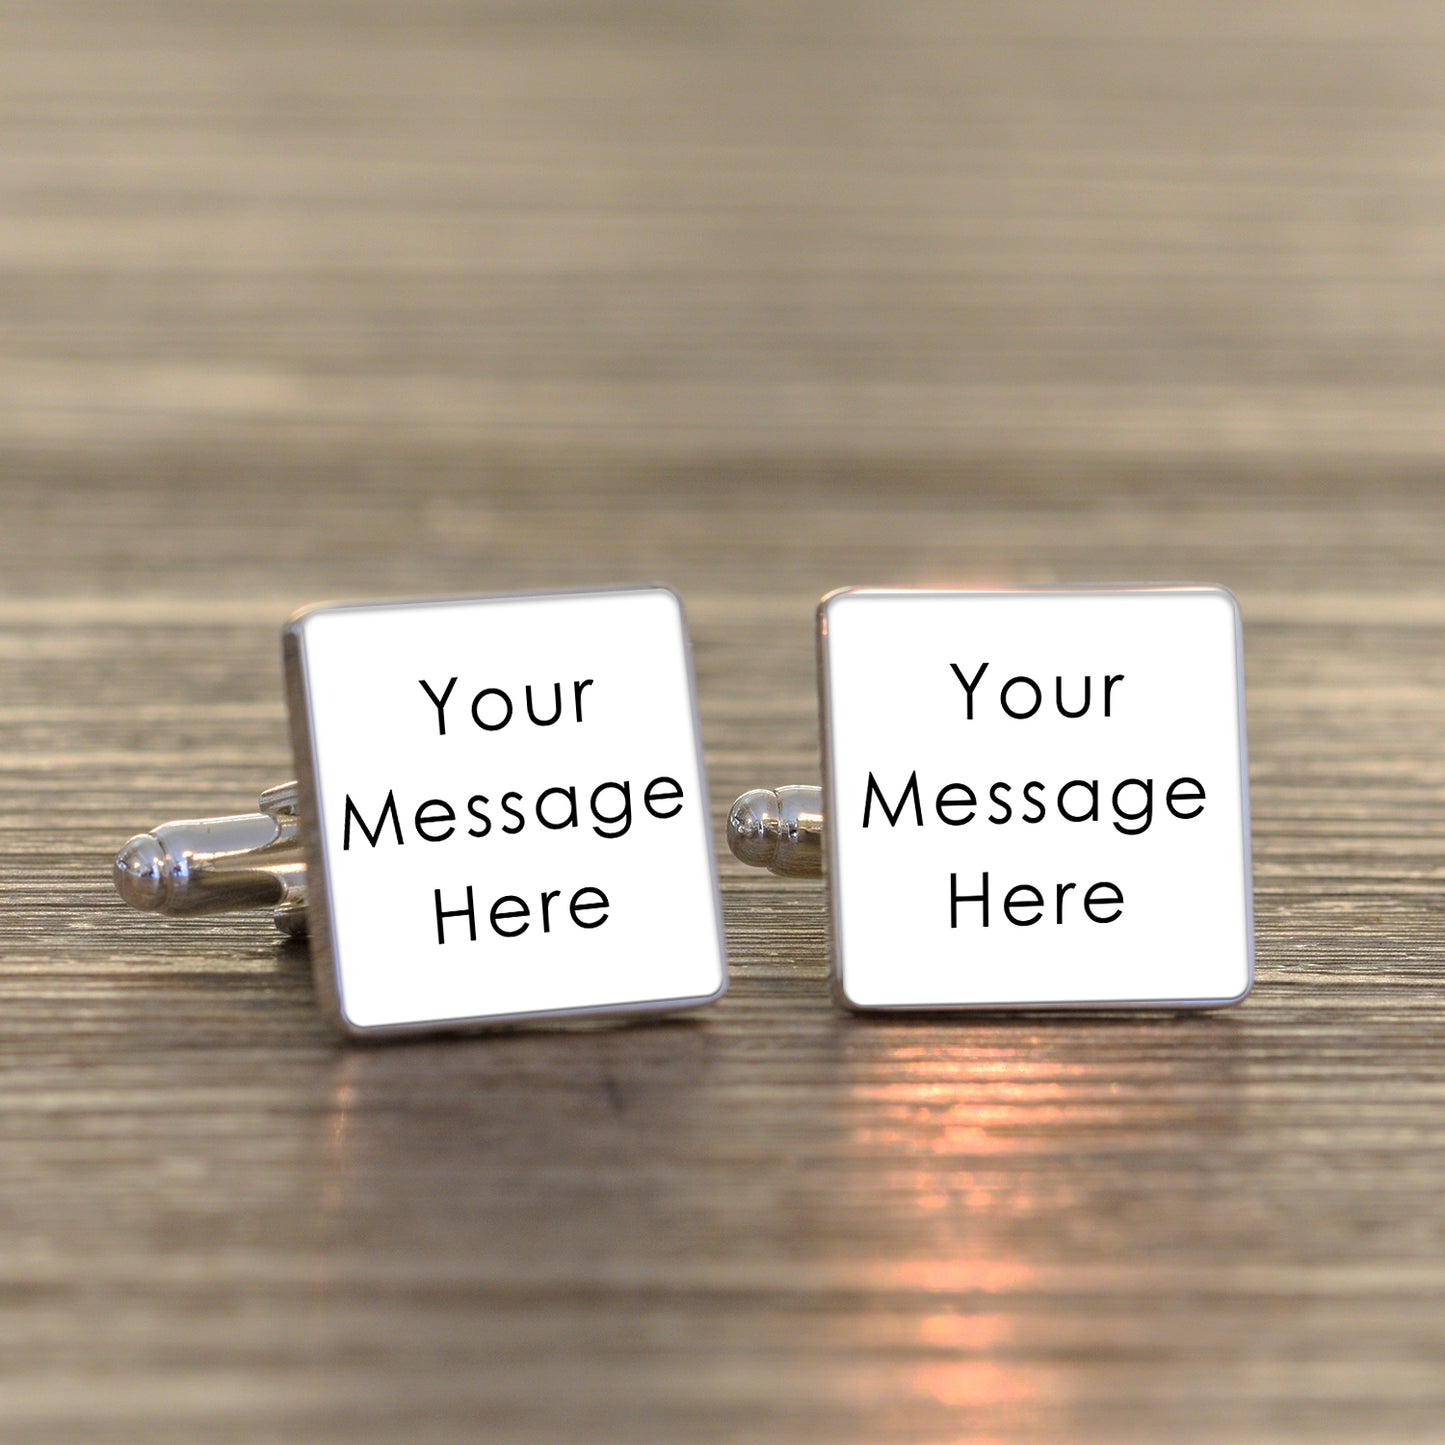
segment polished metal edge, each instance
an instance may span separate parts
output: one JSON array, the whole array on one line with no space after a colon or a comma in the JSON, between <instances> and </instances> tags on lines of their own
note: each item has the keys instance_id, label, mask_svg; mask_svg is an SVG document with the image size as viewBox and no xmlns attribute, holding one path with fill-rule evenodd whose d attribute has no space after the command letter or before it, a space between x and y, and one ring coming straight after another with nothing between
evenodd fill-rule
<instances>
[{"instance_id":1,"label":"polished metal edge","mask_svg":"<svg viewBox=\"0 0 1445 1445\"><path fill-rule=\"evenodd\" d=\"M290 729L300 797L302 838L307 862L310 955L318 1005L338 1030L355 1041L472 1032L531 1022L658 1016L713 1003L727 993L729 966L717 854L714 842L693 648L685 605L676 590L663 584L650 583L526 592L312 604L295 611L283 628L282 641ZM346 1015L331 904L330 879L320 807L320 785L303 634L308 618L324 613L497 602L543 601L656 591L670 596L676 606L688 684L699 785L698 809L711 876L714 923L718 942L719 984L713 993L693 997L508 1014L375 1025L357 1024Z\"/></svg>"},{"instance_id":2,"label":"polished metal edge","mask_svg":"<svg viewBox=\"0 0 1445 1445\"><path fill-rule=\"evenodd\" d=\"M1143 999L922 1004L862 1004L847 995L841 947L841 873L837 826L825 826L824 837L828 899L828 951L830 992L838 1005L858 1014L978 1013L1137 1010L1216 1010L1239 1005L1253 989L1256 970L1256 949L1242 611L1235 593L1220 584L1150 582L1146 583L1028 584L1014 587L928 588L849 586L831 590L820 600L816 612L817 672L825 821L839 818L837 791L831 752L832 708L828 653L828 615L831 604L850 596L978 595L1045 594L1065 596L1101 593L1208 592L1224 597L1233 614L1235 638L1236 703L1244 881L1247 978L1243 990L1234 997L1206 999Z\"/></svg>"}]
</instances>

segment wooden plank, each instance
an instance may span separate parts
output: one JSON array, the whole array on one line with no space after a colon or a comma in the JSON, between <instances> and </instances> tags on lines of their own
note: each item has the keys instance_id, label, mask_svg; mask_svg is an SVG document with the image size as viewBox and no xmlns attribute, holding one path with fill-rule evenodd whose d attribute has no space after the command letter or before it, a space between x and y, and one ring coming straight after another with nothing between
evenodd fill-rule
<instances>
[{"instance_id":1,"label":"wooden plank","mask_svg":"<svg viewBox=\"0 0 1445 1445\"><path fill-rule=\"evenodd\" d=\"M0 900L0 1431L7 1440L766 1441L1437 1439L1445 1407L1445 1012L1440 997L1445 610L1439 65L1445 14L1425 3L1011 5L591 6L33 2L7 6L0 65ZM839 584L1114 579L1216 580L1237 589L1246 612L1260 947L1259 988L1241 1010L1194 1018L851 1019L826 999L821 889L723 868L735 985L720 1006L679 1022L360 1049L339 1046L313 1012L305 957L250 918L167 923L127 914L109 890L107 857L130 831L174 815L240 809L289 772L276 630L292 606L316 599L665 580L690 604L715 814L743 787L817 777L810 613Z\"/></svg>"}]
</instances>

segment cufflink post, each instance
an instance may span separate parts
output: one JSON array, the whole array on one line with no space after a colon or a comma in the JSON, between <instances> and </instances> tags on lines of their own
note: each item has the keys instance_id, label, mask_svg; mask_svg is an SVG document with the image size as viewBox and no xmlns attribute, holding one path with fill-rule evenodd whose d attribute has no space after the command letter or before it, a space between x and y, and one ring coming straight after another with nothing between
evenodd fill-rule
<instances>
[{"instance_id":1,"label":"cufflink post","mask_svg":"<svg viewBox=\"0 0 1445 1445\"><path fill-rule=\"evenodd\" d=\"M744 793L731 806L727 827L727 840L734 857L751 866L766 868L779 877L819 878L823 877L823 789L816 785L786 785L773 790L757 789Z\"/></svg>"},{"instance_id":2,"label":"cufflink post","mask_svg":"<svg viewBox=\"0 0 1445 1445\"><path fill-rule=\"evenodd\" d=\"M306 871L300 834L297 782L291 781L261 792L258 813L214 818L172 821L129 839L115 859L112 879L121 897L134 908L176 916L195 915L256 908L270 908L276 927L291 938L307 934Z\"/></svg>"}]
</instances>

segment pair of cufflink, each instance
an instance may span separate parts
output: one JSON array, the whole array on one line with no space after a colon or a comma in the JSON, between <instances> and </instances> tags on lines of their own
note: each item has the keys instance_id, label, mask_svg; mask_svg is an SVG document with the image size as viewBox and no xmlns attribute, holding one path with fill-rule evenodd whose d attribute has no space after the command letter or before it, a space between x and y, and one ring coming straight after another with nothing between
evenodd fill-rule
<instances>
[{"instance_id":1,"label":"pair of cufflink","mask_svg":"<svg viewBox=\"0 0 1445 1445\"><path fill-rule=\"evenodd\" d=\"M727 959L688 630L680 599L663 587L317 607L297 613L282 632L296 781L262 793L258 814L168 823L128 841L115 861L115 886L132 906L177 915L269 906L281 931L308 939L321 1007L350 1036L406 1034L533 1020L670 1011L716 1001L727 988ZM732 806L726 828L734 855L783 876L828 878L833 992L857 1010L1222 1006L1243 999L1253 980L1253 926L1240 618L1232 595L1216 587L1132 585L1028 590L843 590L824 599L816 616L823 786L749 791Z\"/></svg>"}]
</instances>

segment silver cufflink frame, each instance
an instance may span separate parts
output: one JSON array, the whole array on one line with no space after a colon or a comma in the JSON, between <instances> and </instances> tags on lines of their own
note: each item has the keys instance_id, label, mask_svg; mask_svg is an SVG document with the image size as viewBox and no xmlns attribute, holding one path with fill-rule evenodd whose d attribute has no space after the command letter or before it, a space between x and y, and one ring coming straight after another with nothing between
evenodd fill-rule
<instances>
[{"instance_id":1,"label":"silver cufflink frame","mask_svg":"<svg viewBox=\"0 0 1445 1445\"><path fill-rule=\"evenodd\" d=\"M308 941L319 1006L352 1037L386 1037L526 1022L664 1013L715 1001L726 989L727 969L690 639L680 600L665 587L622 588L303 608L282 630L285 682L297 779L261 793L258 813L166 823L127 842L115 860L114 885L132 907L177 916L266 908L283 934ZM658 929L653 891L663 870L665 927ZM643 840L666 842L660 864Z\"/></svg>"},{"instance_id":2,"label":"silver cufflink frame","mask_svg":"<svg viewBox=\"0 0 1445 1445\"><path fill-rule=\"evenodd\" d=\"M823 784L751 790L734 801L726 826L730 849L741 862L787 877L828 879L830 978L835 999L850 1010L945 1011L1104 1008L1213 1008L1240 1002L1251 989L1254 975L1254 931L1241 624L1237 604L1225 589L1190 585L1121 584L1106 586L954 591L850 588L827 595L818 607L816 635ZM1177 927L1140 927L1126 946L1140 957L1140 965L1121 969L1117 959L1096 952L1093 965L1106 984L1097 989L1065 985L1054 998L1043 984L1010 997L1006 985L979 983L987 969L1009 969L1009 962L987 963L982 930L959 932L959 912L995 926L990 946L997 941L1001 910L1033 948L1016 967L1017 977L1045 980L1051 973L1047 950L1066 960L1074 944L1062 925L1081 897L1087 900L1085 920L1112 923L1119 883L1082 888L1077 881L1058 881L1055 894L1029 880L1021 882L1006 895L991 890L985 854L971 847L959 851L956 840L970 835L959 821L985 827L977 789L960 782L946 783L936 796L938 821L932 842L886 871L888 840L865 848L856 821L837 827L839 816L855 819L860 806L856 763L850 778L841 777L840 746L856 751L849 735L854 713L868 705L870 689L852 688L847 699L839 697L834 617L840 607L857 610L874 602L886 609L891 599L916 599L915 616L952 611L959 624L969 617L970 604L991 598L993 620L1003 616L1013 601L1025 602L1038 619L1033 631L1018 634L1024 653L1033 658L1049 653L1049 627L1079 607L1105 613L1112 624L1128 623L1150 607L1168 621L1190 620L1188 631L1204 640L1211 675L1188 695L1170 695L1180 669L1167 625L1152 641L1154 665L1170 673L1149 701L1150 726L1141 730L1137 749L1157 761L1175 757L1163 732L1172 726L1190 734L1190 743L1175 759L1181 786L1165 795L1176 840L1208 810L1214 835L1189 851L1189 867L1206 877L1230 925L1214 927L1210 943L1195 945L1185 904L1176 903ZM886 670L904 638L902 609L898 628L877 633L887 645L873 652L885 664L876 688L881 722L870 739L881 769L895 752L916 744L907 714L914 703L906 676ZM929 879L931 893L914 886L926 871L943 872L935 857L966 851L971 876L982 877L982 892L961 895L953 882L950 933L909 940L913 918L939 905L938 878ZM1114 788L1115 817L1102 817L1093 837L1111 872L1146 861L1127 808L1120 809L1120 791L1129 785L1128 802L1139 803L1146 787L1139 765ZM1105 691L1118 718L1147 681L1150 650L1136 639L1125 649L1136 661L1113 686L1100 671L1092 695L1096 716L1079 736L1108 751L1109 725L1100 726L1098 692ZM933 997L922 982L894 990L888 970L908 957L938 946L940 937L964 940L939 968ZM1024 737L1035 715L1043 712L1043 690L1024 672L1010 678L1013 694L1000 694L1000 705ZM975 692L967 692L969 722L958 726L958 778L999 777L1000 798L1008 789L987 752L970 751ZM871 941L855 949L848 911L867 913L867 897L883 891L893 898L897 916L872 920ZM929 664L947 662L953 653L980 657L999 650L987 627L974 634L947 632L955 640L929 654ZM878 815L863 807L863 827L889 818L886 798L871 769L866 803L883 803ZM1055 789L1074 772L1087 772L1087 747L1059 760ZM900 815L908 802L917 803L920 829L925 819L916 769L913 788L892 794ZM1058 674L1058 708L1066 729L1085 715L1070 711L1063 673ZM1074 662L1111 655L1106 631L1095 645L1075 648ZM867 988L855 984L854 952L872 951ZM1151 822L1156 804L1164 817L1164 798L1155 799L1156 781L1148 780ZM1143 866L1141 887L1170 887ZM1208 987L1175 989L1169 978L1211 983ZM1196 705L1208 711L1207 726L1187 713ZM1188 966L1175 966L1167 960L1194 950ZM1193 776L1189 769L1209 773L1209 790ZM1090 794L1089 787L1066 795L1070 804ZM909 771L913 758L900 762L895 779ZM1052 759L1031 769L1040 774L1057 765ZM1101 783L1095 778L1091 792L1097 809ZM951 684L942 670L935 679L945 691ZM955 668L958 683L966 684L970 675ZM849 814L842 814L845 781ZM1151 967L1147 954L1152 950L1159 961ZM1030 800L1047 792L1039 785ZM972 677L976 689L984 674Z\"/></svg>"}]
</instances>

